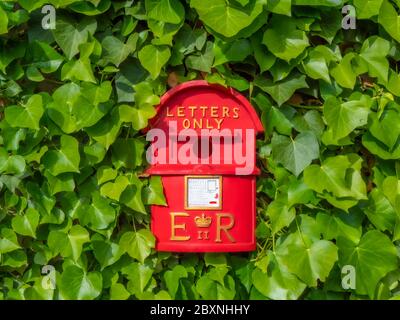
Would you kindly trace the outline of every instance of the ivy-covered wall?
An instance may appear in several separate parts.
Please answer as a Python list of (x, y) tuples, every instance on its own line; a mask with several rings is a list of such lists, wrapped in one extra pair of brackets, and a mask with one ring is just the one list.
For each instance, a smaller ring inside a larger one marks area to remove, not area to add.
[[(399, 297), (400, 183), (400, 0), (151, 0), (129, 1), (93, 0), (2, 0), (0, 4), (0, 299), (385, 299)], [(165, 204), (160, 178), (144, 178), (146, 141), (142, 130), (154, 115), (160, 96), (170, 88), (192, 79), (203, 79), (235, 88), (249, 98), (262, 119), (267, 134), (258, 143), (258, 162), (263, 172), (258, 180), (257, 209), (257, 252), (242, 254), (185, 254), (157, 253), (153, 250), (155, 239), (149, 230), (150, 204)]]

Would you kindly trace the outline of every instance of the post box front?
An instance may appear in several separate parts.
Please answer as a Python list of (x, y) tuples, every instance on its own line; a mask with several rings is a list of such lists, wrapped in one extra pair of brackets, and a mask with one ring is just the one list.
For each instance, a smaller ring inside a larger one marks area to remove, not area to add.
[(157, 115), (150, 123), (147, 134), (147, 140), (151, 142), (146, 155), (150, 164), (147, 174), (161, 176), (167, 206), (151, 206), (151, 229), (156, 238), (156, 250), (176, 252), (228, 252), (253, 251), (256, 247), (255, 235), (256, 213), (256, 180), (259, 170), (256, 166), (256, 136), (264, 131), (255, 111), (249, 102), (242, 95), (231, 89), (201, 81), (191, 81), (178, 86), (166, 93), (157, 109)]

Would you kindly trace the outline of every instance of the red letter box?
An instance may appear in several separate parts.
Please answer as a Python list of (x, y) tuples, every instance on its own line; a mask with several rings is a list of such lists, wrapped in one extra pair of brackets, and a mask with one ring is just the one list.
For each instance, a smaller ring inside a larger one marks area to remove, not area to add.
[(191, 81), (178, 86), (166, 93), (162, 98), (155, 117), (151, 122), (146, 138), (151, 143), (146, 155), (150, 165), (147, 174), (161, 176), (165, 195), (168, 206), (152, 206), (151, 228), (156, 238), (156, 249), (160, 251), (183, 252), (229, 252), (252, 251), (256, 248), (255, 230), (256, 212), (256, 177), (259, 173), (256, 163), (256, 135), (263, 132), (262, 125), (255, 111), (247, 99), (235, 91), (218, 85), (209, 84), (204, 81)]

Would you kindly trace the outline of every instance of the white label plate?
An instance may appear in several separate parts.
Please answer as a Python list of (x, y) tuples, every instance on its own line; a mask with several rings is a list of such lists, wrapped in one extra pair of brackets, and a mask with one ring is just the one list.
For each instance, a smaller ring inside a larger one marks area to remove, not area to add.
[(187, 177), (187, 205), (186, 203), (187, 209), (217, 209), (221, 208), (221, 177)]

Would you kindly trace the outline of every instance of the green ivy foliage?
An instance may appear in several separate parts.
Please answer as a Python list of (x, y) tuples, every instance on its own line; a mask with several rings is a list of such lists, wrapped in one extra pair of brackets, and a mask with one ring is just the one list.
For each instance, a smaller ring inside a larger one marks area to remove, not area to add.
[[(10, 0), (0, 2), (0, 299), (394, 299), (399, 298), (400, 184), (400, 0), (163, 0), (118, 1), (102, 0)], [(259, 166), (263, 169), (257, 187), (257, 252), (241, 254), (186, 254), (158, 253), (154, 251), (155, 239), (149, 230), (150, 204), (165, 205), (160, 177), (144, 177), (146, 141), (142, 130), (153, 116), (161, 95), (177, 84), (194, 79), (202, 79), (232, 87), (246, 95), (260, 114), (266, 133), (258, 143)], [(356, 30), (342, 28), (342, 7), (348, 4), (355, 6), (357, 19)], [(46, 3), (56, 7), (56, 29), (42, 29), (42, 8)], [(342, 269), (349, 266), (355, 267), (355, 288), (343, 288)], [(54, 283), (41, 273), (53, 266)]]

